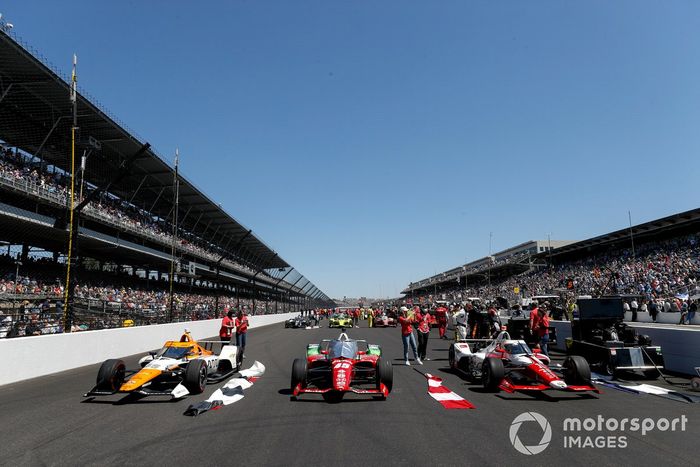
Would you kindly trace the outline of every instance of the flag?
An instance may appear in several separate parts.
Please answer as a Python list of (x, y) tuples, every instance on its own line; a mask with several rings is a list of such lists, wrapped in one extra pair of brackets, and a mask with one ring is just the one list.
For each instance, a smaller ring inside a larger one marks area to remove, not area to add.
[(428, 393), (446, 409), (473, 409), (476, 407), (465, 399), (452, 391), (446, 387), (442, 386), (442, 379), (427, 373), (425, 375), (428, 381)]

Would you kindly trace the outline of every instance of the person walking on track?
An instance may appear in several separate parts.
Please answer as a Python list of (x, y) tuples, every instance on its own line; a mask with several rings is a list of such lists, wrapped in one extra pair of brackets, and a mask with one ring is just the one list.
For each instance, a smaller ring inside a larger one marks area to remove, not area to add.
[(415, 318), (417, 326), (418, 346), (418, 355), (420, 359), (424, 361), (429, 360), (426, 355), (427, 353), (427, 348), (430, 332), (431, 325), (434, 321), (432, 315), (427, 311), (421, 312), (420, 307), (415, 307), (414, 311), (415, 313)]
[(249, 323), (248, 318), (242, 310), (239, 311), (234, 323), (236, 330), (236, 344), (238, 348), (240, 359), (245, 358), (245, 354), (244, 354), (246, 343), (246, 337)]
[(423, 364), (418, 355), (415, 337), (413, 333), (413, 324), (415, 321), (413, 313), (409, 314), (409, 311), (407, 307), (400, 307), (401, 315), (398, 319), (401, 325), (401, 329), (404, 352), (405, 365), (411, 366), (408, 359), (408, 348), (410, 344), (414, 357), (419, 366)]

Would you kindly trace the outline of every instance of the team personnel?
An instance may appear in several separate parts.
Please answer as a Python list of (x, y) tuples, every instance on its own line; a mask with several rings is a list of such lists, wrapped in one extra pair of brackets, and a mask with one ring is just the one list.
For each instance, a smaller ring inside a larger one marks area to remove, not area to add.
[(531, 328), (532, 334), (538, 338), (539, 346), (542, 353), (548, 356), (548, 350), (549, 332), (548, 328), (550, 323), (549, 322), (548, 310), (546, 305), (540, 305), (538, 308), (536, 313), (531, 313)]
[(245, 358), (245, 354), (244, 354), (246, 343), (246, 337), (249, 323), (248, 318), (242, 310), (239, 311), (234, 323), (236, 330), (236, 344), (239, 350), (240, 359)]
[(446, 335), (448, 309), (442, 306), (438, 306), (435, 311), (435, 316), (438, 326), (440, 339), (447, 339)]
[(467, 339), (468, 335), (468, 319), (466, 311), (461, 306), (454, 314), (456, 339)]
[(418, 355), (421, 360), (430, 360), (426, 357), (431, 324), (435, 321), (432, 316), (428, 311), (422, 312), (418, 306), (414, 308), (418, 340)]
[(413, 325), (415, 321), (413, 313), (409, 314), (408, 307), (400, 307), (401, 314), (398, 319), (398, 320), (401, 325), (402, 338), (403, 344), (405, 365), (410, 366), (408, 358), (408, 346), (410, 345), (415, 359), (419, 366), (423, 364), (418, 355), (415, 337), (413, 333)]
[(229, 310), (226, 315), (222, 320), (219, 335), (223, 348), (223, 345), (230, 343), (232, 335), (232, 331), (235, 326), (233, 317), (235, 312)]

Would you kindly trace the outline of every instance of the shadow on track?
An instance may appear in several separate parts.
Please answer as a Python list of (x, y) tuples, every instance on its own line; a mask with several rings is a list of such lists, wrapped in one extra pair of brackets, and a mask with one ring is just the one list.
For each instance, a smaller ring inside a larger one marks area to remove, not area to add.
[[(344, 398), (338, 401), (328, 401), (324, 400), (320, 394), (315, 395), (316, 397), (312, 394), (310, 398), (302, 398), (298, 395), (296, 399), (290, 399), (290, 402), (310, 402), (330, 404), (333, 405), (333, 404), (353, 402), (374, 402), (379, 399), (370, 398), (368, 399), (357, 399), (353, 398), (349, 399)], [(292, 396), (292, 390), (288, 388), (278, 390), (278, 394), (286, 396)]]
[(112, 405), (141, 404), (170, 404), (184, 400), (186, 398), (174, 399), (173, 398), (167, 399), (163, 399), (149, 398), (145, 395), (132, 394), (128, 394), (117, 400), (111, 400), (99, 399), (95, 397), (90, 397), (85, 399), (80, 402), (82, 404), (97, 404)]

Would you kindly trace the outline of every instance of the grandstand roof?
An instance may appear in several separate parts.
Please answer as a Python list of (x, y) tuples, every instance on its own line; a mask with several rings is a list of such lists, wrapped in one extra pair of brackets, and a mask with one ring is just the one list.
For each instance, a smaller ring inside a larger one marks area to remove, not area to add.
[[(585, 251), (603, 248), (619, 242), (631, 242), (630, 234), (634, 237), (635, 242), (657, 237), (671, 231), (675, 233), (690, 228), (696, 231), (700, 223), (700, 208), (675, 214), (659, 219), (637, 225), (631, 228), (627, 227), (619, 230), (573, 243), (553, 249), (550, 255), (554, 257), (566, 255), (573, 255)], [(548, 253), (542, 253), (538, 256), (544, 256)]]
[[(67, 79), (47, 66), (24, 45), (4, 33), (0, 33), (0, 61), (3, 65), (0, 71), (0, 131), (5, 141), (65, 171), (69, 168), (71, 112)], [(241, 224), (184, 177), (180, 176), (179, 205), (179, 219), (181, 227), (226, 250), (235, 249), (234, 253), (260, 269), (286, 268), (290, 265), (247, 228)], [(83, 148), (90, 148), (89, 140), (97, 141), (101, 149), (95, 150), (88, 160), (85, 177), (88, 182), (98, 186), (109, 181), (119, 170), (121, 164), (139, 151), (145, 143), (104, 111), (99, 106), (79, 92), (78, 99), (78, 122), (82, 153)], [(153, 150), (148, 149), (135, 159), (126, 170), (126, 176), (109, 188), (110, 192), (166, 220), (172, 217), (174, 169)]]

